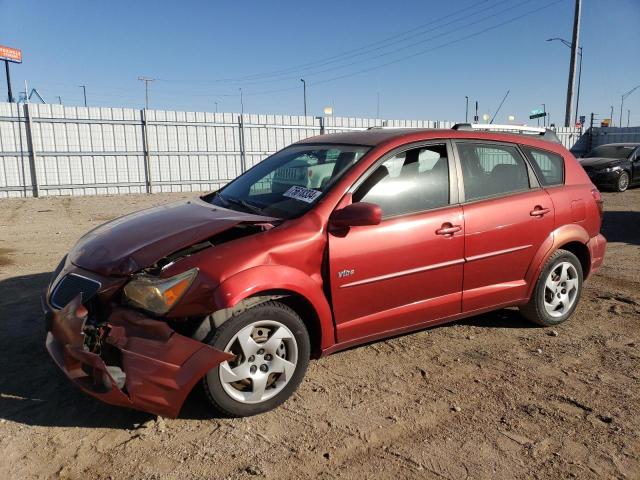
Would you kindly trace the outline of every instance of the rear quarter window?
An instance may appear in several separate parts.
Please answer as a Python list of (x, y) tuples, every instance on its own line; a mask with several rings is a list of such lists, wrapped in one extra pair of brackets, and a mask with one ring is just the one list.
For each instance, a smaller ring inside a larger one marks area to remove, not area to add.
[(564, 184), (564, 158), (560, 155), (549, 152), (528, 147), (522, 147), (527, 155), (540, 181), (541, 185), (546, 186), (560, 185)]

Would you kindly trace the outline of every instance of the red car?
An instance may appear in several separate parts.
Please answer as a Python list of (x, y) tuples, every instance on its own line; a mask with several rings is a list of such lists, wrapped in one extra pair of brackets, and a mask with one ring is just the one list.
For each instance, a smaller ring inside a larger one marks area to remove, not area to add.
[(352, 346), (505, 307), (518, 306), (526, 318), (545, 326), (557, 325), (568, 319), (576, 309), (584, 280), (601, 265), (607, 240), (600, 234), (602, 198), (574, 157), (561, 145), (548, 140), (549, 132), (529, 131), (519, 134), (478, 130), (475, 126), (461, 125), (449, 130), (375, 130), (318, 136), (296, 143), (274, 154), (213, 194), (131, 214), (96, 228), (82, 237), (57, 268), (43, 301), (47, 320), (47, 348), (55, 362), (78, 387), (110, 404), (133, 407), (166, 416), (176, 416), (190, 390), (201, 381), (214, 408), (229, 416), (253, 415), (278, 406), (294, 392), (304, 376), (310, 358), (320, 357)]

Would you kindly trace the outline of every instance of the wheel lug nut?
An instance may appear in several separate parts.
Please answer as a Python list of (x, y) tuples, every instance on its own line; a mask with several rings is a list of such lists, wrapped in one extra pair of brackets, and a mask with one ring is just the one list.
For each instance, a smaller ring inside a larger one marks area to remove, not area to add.
[(267, 354), (266, 356), (265, 354), (265, 360), (270, 361), (271, 361), (273, 357), (272, 356), (271, 354)]
[(266, 364), (262, 364), (260, 367), (261, 372), (267, 372), (268, 370), (268, 368)]
[(256, 365), (252, 365), (250, 368), (250, 372), (251, 374), (255, 374), (257, 370), (257, 366)]
[(264, 353), (264, 349), (259, 349), (257, 353), (259, 355), (263, 355)]
[(254, 362), (255, 360), (255, 356), (253, 355), (251, 355), (248, 359), (249, 362)]

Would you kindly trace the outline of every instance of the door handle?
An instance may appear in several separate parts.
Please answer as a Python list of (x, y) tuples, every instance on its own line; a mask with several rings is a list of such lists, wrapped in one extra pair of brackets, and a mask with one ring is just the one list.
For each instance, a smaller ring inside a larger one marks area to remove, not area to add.
[(537, 205), (531, 212), (530, 210), (530, 215), (533, 216), (541, 217), (550, 212), (552, 210), (549, 208), (545, 208), (541, 206)]
[(452, 225), (452, 224), (448, 222), (443, 224), (442, 224), (441, 228), (435, 231), (436, 235), (451, 236), (455, 233), (462, 230), (462, 227), (459, 225)]

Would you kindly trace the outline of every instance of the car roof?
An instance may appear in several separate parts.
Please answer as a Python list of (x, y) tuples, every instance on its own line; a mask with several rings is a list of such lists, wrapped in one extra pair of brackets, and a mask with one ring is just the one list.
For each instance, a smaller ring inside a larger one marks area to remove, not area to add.
[(318, 135), (301, 140), (296, 144), (331, 144), (358, 145), (375, 147), (387, 143), (408, 143), (434, 139), (471, 139), (495, 141), (540, 146), (545, 145), (547, 149), (556, 150), (550, 145), (559, 145), (536, 137), (532, 135), (525, 135), (496, 131), (490, 132), (478, 130), (430, 129), (409, 128), (389, 129), (375, 129)]
[(596, 148), (604, 146), (610, 146), (629, 147), (639, 147), (640, 143), (630, 142), (621, 142), (619, 143), (612, 143), (599, 145), (598, 147), (593, 147)]

